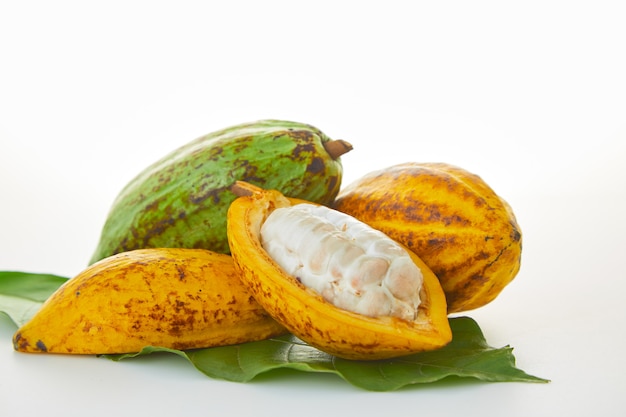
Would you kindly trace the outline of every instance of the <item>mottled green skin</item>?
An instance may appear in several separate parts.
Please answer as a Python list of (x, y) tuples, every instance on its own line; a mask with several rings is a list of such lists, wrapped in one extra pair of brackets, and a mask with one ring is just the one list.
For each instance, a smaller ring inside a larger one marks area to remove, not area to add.
[(332, 160), (322, 144), (330, 139), (315, 127), (301, 123), (276, 120), (265, 120), (231, 127), (199, 138), (181, 147), (145, 169), (122, 190), (114, 202), (104, 225), (99, 243), (90, 263), (120, 252), (142, 248), (163, 247), (205, 248), (222, 253), (229, 253), (226, 231), (226, 220), (228, 207), (235, 197), (230, 188), (236, 180), (242, 180), (266, 189), (275, 189), (288, 196), (330, 205), (338, 193), (342, 177), (341, 159)]

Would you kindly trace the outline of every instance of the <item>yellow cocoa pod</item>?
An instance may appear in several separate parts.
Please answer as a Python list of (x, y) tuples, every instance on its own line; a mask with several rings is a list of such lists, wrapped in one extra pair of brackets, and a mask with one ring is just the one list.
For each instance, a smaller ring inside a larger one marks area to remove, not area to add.
[(231, 256), (200, 249), (143, 249), (120, 253), (106, 258), (92, 265), (62, 285), (44, 304), (31, 320), (18, 329), (12, 340), (16, 351), (79, 354), (112, 354), (137, 352), (146, 346), (156, 346), (183, 350), (233, 344), (262, 339), (287, 332), (284, 328), (268, 316), (240, 280)]
[(404, 163), (366, 174), (341, 190), (333, 207), (358, 219), (381, 231), (405, 245), (419, 256), (432, 270), (440, 281), (446, 296), (449, 313), (465, 311), (480, 307), (492, 301), (513, 280), (520, 268), (522, 241), (522, 234), (511, 207), (501, 198), (478, 176), (458, 167), (443, 163)]
[[(232, 255), (241, 277), (257, 300), (268, 313), (295, 335), (312, 346), (330, 354), (347, 359), (368, 360), (391, 358), (440, 348), (450, 342), (452, 336), (447, 316), (445, 296), (437, 279), (430, 269), (413, 253), (394, 242), (411, 265), (419, 270), (423, 280), (418, 290), (420, 302), (412, 319), (399, 318), (391, 314), (371, 316), (338, 307), (319, 292), (303, 283), (304, 279), (300, 276), (289, 274), (265, 248), (267, 244), (263, 227), (273, 212), (285, 208), (305, 205), (320, 206), (306, 201), (286, 197), (276, 190), (265, 190), (239, 181), (232, 189), (240, 196), (231, 205), (228, 211), (227, 234)], [(311, 239), (301, 231), (285, 226), (285, 239), (301, 239), (300, 247), (319, 249), (326, 236), (315, 236)], [(340, 287), (340, 283), (333, 280), (343, 272), (329, 266), (331, 276), (325, 275), (320, 278)], [(312, 233), (332, 234), (336, 231), (326, 231), (325, 225), (308, 222)], [(318, 251), (305, 261), (311, 264), (324, 264), (323, 255)], [(330, 256), (342, 254), (336, 262), (344, 262), (349, 256), (340, 248), (335, 247)], [(368, 230), (363, 233), (369, 236), (371, 231), (384, 236), (386, 245), (391, 239), (363, 224)], [(342, 277), (352, 281), (363, 277), (351, 275)], [(343, 217), (350, 217), (330, 209), (324, 208)], [(364, 269), (352, 268), (352, 271)]]

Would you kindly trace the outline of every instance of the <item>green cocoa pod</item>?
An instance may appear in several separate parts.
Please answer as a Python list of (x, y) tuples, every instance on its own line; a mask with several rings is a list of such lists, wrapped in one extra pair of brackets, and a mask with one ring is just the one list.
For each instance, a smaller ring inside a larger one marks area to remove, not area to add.
[(115, 200), (106, 219), (97, 248), (91, 259), (90, 264), (116, 253), (137, 249), (162, 247), (201, 248), (221, 253), (230, 253), (226, 230), (227, 209), (236, 196), (229, 190), (237, 180), (245, 181), (266, 189), (275, 189), (288, 196), (327, 205), (333, 202), (340, 188), (343, 172), (340, 156), (353, 148), (344, 140), (332, 140), (315, 127), (297, 122), (277, 120), (263, 120), (230, 127), (198, 138), (172, 152), (148, 167), (123, 188)]

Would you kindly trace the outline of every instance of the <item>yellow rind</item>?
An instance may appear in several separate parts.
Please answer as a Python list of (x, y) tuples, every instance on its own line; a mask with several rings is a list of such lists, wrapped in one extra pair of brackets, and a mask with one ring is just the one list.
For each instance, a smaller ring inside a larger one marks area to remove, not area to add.
[(256, 189), (251, 190), (251, 195), (239, 197), (232, 203), (228, 213), (228, 235), (232, 256), (244, 282), (267, 312), (296, 336), (313, 346), (327, 353), (347, 359), (364, 360), (384, 359), (437, 349), (449, 343), (452, 336), (447, 317), (445, 297), (438, 281), (432, 272), (415, 254), (411, 253), (412, 258), (422, 271), (425, 280), (420, 294), (422, 301), (416, 321), (411, 322), (391, 317), (374, 318), (364, 316), (337, 308), (284, 272), (262, 247), (260, 241), (260, 228), (267, 216), (274, 208), (304, 202), (296, 199), (286, 198), (276, 191)]
[(156, 346), (183, 350), (233, 344), (263, 339), (287, 332), (284, 328), (272, 319), (255, 300), (240, 280), (231, 256), (200, 249), (140, 249), (111, 256), (92, 265), (68, 281), (53, 294), (31, 320), (18, 329), (13, 338), (14, 347), (17, 351), (77, 354), (112, 354), (137, 352), (146, 346)]
[(432, 270), (440, 281), (446, 295), (449, 314), (479, 308), (494, 300), (519, 272), (521, 262), (522, 234), (512, 209), (482, 178), (459, 167), (444, 163), (404, 163), (366, 174), (341, 190), (333, 207), (360, 220), (405, 245), (419, 256)]

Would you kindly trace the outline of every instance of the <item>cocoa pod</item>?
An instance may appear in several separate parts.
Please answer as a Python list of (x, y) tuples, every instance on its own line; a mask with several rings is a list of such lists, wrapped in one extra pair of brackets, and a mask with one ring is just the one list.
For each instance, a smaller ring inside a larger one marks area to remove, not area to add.
[(520, 268), (522, 244), (522, 234), (511, 207), (482, 178), (459, 167), (444, 163), (405, 163), (388, 167), (365, 175), (343, 188), (338, 195), (333, 207), (358, 219), (383, 232), (405, 245), (419, 256), (432, 270), (440, 281), (447, 299), (449, 313), (474, 309), (485, 305), (495, 299), (517, 274)]

